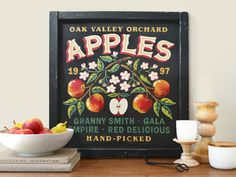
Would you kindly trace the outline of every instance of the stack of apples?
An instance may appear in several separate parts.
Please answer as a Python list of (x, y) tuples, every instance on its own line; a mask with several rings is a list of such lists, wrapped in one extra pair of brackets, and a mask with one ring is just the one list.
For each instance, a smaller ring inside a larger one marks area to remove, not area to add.
[(63, 133), (67, 131), (67, 130), (66, 126), (67, 122), (57, 124), (56, 126), (51, 129), (44, 127), (42, 121), (38, 118), (33, 118), (28, 120), (23, 123), (17, 123), (14, 121), (13, 120), (14, 125), (13, 127), (9, 129), (6, 127), (4, 127), (8, 130), (4, 132), (6, 133), (11, 134), (48, 134)]

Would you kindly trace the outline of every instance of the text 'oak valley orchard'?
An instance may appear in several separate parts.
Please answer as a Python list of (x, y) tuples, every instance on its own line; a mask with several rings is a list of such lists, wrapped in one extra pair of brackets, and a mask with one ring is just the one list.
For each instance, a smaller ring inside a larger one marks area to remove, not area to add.
[(129, 45), (132, 39), (131, 40), (130, 34), (123, 34), (119, 35), (114, 33), (110, 33), (108, 34), (104, 34), (100, 36), (98, 35), (91, 35), (83, 37), (84, 49), (85, 53), (78, 44), (75, 39), (69, 40), (67, 41), (66, 58), (66, 62), (69, 63), (76, 59), (80, 59), (93, 56), (95, 51), (101, 47), (103, 50), (103, 54), (112, 54), (111, 49), (115, 48), (120, 45), (120, 54), (123, 54), (131, 56), (136, 56), (145, 58), (150, 59), (152, 58), (160, 62), (165, 62), (169, 60), (171, 56), (171, 52), (170, 49), (174, 47), (174, 43), (170, 42), (171, 41), (163, 40), (157, 41), (157, 37), (144, 36), (140, 35), (138, 36), (138, 40), (136, 48), (129, 48)]

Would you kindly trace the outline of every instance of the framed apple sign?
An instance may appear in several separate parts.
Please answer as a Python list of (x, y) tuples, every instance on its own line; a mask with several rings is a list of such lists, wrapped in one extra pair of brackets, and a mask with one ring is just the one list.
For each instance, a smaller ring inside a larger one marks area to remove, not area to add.
[(176, 120), (188, 118), (188, 12), (182, 12), (57, 12), (50, 12), (50, 127), (60, 122), (68, 121), (68, 127), (74, 129), (74, 134), (67, 147), (76, 147), (84, 157), (130, 157), (153, 156), (178, 156), (182, 149), (171, 140), (176, 137)]

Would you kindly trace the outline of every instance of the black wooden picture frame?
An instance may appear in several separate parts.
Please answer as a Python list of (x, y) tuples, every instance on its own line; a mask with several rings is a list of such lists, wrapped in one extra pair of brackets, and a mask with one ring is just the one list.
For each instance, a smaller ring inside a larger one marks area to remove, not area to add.
[[(59, 80), (60, 74), (59, 66), (60, 62), (60, 47), (59, 41), (61, 37), (60, 28), (60, 23), (73, 22), (77, 22), (82, 21), (88, 23), (92, 20), (92, 21), (107, 22), (114, 20), (119, 21), (119, 20), (128, 22), (134, 20), (134, 21), (139, 20), (152, 21), (166, 21), (170, 22), (174, 21), (178, 21), (179, 29), (179, 65), (175, 67), (179, 67), (179, 93), (180, 97), (178, 98), (179, 102), (178, 103), (179, 117), (177, 118), (182, 120), (189, 119), (189, 87), (188, 56), (188, 12), (60, 12), (54, 11), (50, 13), (50, 62), (49, 97), (49, 109), (50, 113), (49, 118), (50, 127), (55, 125), (60, 122), (61, 122), (59, 112), (59, 104), (60, 92), (59, 94), (60, 84), (61, 84)], [(172, 148), (115, 148), (117, 149), (109, 148), (99, 148), (95, 147), (91, 148), (87, 148), (78, 149), (84, 157), (136, 157), (147, 156), (170, 157), (177, 156), (181, 153), (181, 148), (177, 145)]]

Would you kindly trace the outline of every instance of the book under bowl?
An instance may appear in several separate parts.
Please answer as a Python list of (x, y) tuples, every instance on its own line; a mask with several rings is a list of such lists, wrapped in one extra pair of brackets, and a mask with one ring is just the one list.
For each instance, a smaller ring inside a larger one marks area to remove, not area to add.
[(5, 148), (1, 148), (3, 149), (0, 149), (0, 171), (11, 171), (40, 172), (68, 172), (72, 171), (80, 159), (80, 154), (78, 153), (76, 148), (63, 148), (50, 155), (37, 157), (26, 157), (20, 156), (15, 152), (11, 150)]

